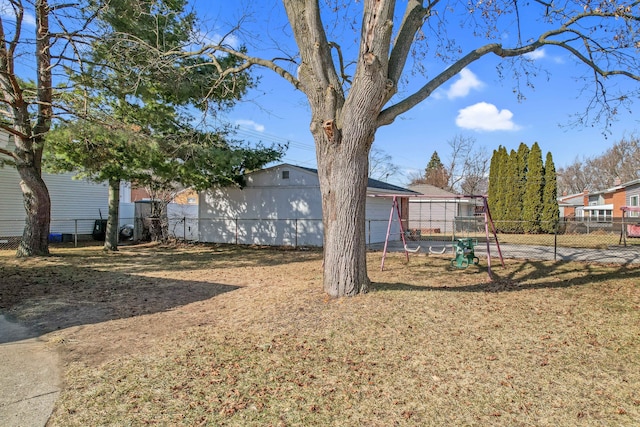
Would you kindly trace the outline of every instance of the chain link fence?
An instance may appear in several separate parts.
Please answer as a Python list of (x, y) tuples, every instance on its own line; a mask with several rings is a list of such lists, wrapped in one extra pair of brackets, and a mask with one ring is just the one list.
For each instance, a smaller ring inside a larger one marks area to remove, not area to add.
[[(624, 224), (618, 217), (610, 221), (562, 220), (552, 223), (513, 221), (494, 222), (498, 239), (506, 256), (510, 257), (510, 252), (518, 257), (540, 257), (540, 253), (553, 254), (553, 259), (562, 259), (562, 248), (571, 248), (595, 250), (608, 250), (622, 248), (640, 256), (640, 218), (628, 218)], [(200, 219), (183, 216), (170, 216), (166, 224), (160, 224), (168, 238), (193, 242), (283, 246), (299, 247), (304, 246), (322, 246), (323, 232), (322, 219), (275, 219), (255, 218), (251, 219), (231, 218)], [(472, 238), (479, 249), (486, 246), (484, 216), (467, 217), (457, 217), (446, 220), (411, 221), (402, 225), (408, 246), (434, 247), (438, 250), (449, 248), (460, 238)], [(104, 240), (105, 219), (68, 219), (51, 221), (50, 242), (54, 245), (80, 245), (86, 242)], [(371, 249), (381, 249), (389, 230), (389, 241), (401, 241), (400, 226), (395, 219), (390, 226), (387, 220), (367, 219), (365, 227), (367, 245)], [(148, 219), (120, 218), (120, 238), (122, 243), (149, 240), (152, 224)], [(0, 250), (16, 249), (25, 223), (20, 220), (1, 220), (0, 225)], [(489, 242), (495, 246), (494, 238), (489, 224)], [(533, 229), (538, 232), (524, 232)]]
[[(552, 222), (494, 221), (496, 233), (494, 237), (490, 223), (486, 225), (489, 232), (489, 244), (492, 256), (497, 256), (496, 236), (501, 247), (503, 255), (508, 258), (525, 258), (538, 259), (599, 261), (604, 262), (640, 262), (640, 218), (629, 218), (623, 223), (621, 218), (614, 218), (608, 221), (597, 221), (566, 219)], [(434, 252), (445, 253), (449, 250), (453, 251), (457, 239), (470, 238), (481, 253), (486, 250), (487, 234), (483, 215), (472, 217), (457, 217), (447, 221), (441, 220), (411, 221), (406, 233), (408, 244), (412, 247), (420, 246)]]
[[(287, 219), (241, 218), (213, 218), (198, 220), (199, 232), (199, 240), (203, 242), (251, 245), (258, 245), (304, 247), (321, 247), (323, 243), (323, 224), (322, 219), (303, 219), (299, 218)], [(389, 224), (388, 220), (374, 219), (366, 219), (365, 228), (365, 240), (368, 245), (384, 242)], [(399, 226), (396, 221), (390, 229), (395, 232), (399, 239)]]
[[(74, 219), (51, 219), (49, 241), (53, 245), (79, 246), (92, 242), (102, 242), (105, 238), (107, 219), (87, 219), (78, 218)], [(151, 229), (153, 222), (146, 218), (119, 218), (119, 241), (123, 244), (136, 241), (151, 240)], [(198, 241), (198, 220), (182, 216), (180, 217), (173, 216), (168, 218), (167, 222), (160, 225), (166, 232), (167, 237), (171, 239), (194, 241)], [(23, 220), (0, 220), (0, 250), (13, 250), (17, 249), (25, 224)]]

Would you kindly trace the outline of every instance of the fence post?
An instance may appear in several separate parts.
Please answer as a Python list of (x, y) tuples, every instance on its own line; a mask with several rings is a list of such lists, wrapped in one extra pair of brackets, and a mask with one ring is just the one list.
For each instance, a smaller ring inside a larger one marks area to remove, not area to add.
[(235, 221), (235, 245), (238, 245), (238, 219), (236, 216)]
[(295, 241), (294, 248), (297, 248), (298, 244), (298, 218), (295, 218)]
[(554, 261), (557, 261), (557, 242), (559, 226), (559, 221), (557, 221), (556, 224), (554, 232)]
[(371, 219), (369, 219), (368, 222), (368, 244), (370, 247), (371, 243)]
[(76, 219), (74, 219), (74, 247), (78, 248), (77, 247), (78, 243), (78, 220)]
[(186, 216), (184, 216), (183, 219), (183, 241), (185, 242), (187, 241), (186, 228), (187, 228), (186, 223)]

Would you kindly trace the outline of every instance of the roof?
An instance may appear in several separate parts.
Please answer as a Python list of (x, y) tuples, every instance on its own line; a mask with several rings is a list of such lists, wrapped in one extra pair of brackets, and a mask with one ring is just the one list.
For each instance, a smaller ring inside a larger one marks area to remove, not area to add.
[(589, 195), (595, 195), (599, 194), (612, 193), (616, 191), (621, 190), (634, 185), (639, 184), (640, 184), (640, 179), (637, 179), (629, 181), (619, 184), (607, 189), (601, 190), (597, 190), (589, 193)]
[[(368, 178), (367, 188), (394, 192), (416, 194), (416, 192), (405, 188), (374, 179)], [(304, 170), (312, 173), (317, 175), (318, 171), (317, 169), (294, 165), (285, 163), (274, 166), (272, 168), (278, 167), (287, 166), (296, 168)], [(264, 170), (272, 169), (268, 168)]]
[(621, 184), (621, 186), (626, 187), (632, 186), (633, 185), (640, 184), (640, 179), (635, 179)]
[(454, 193), (435, 186), (430, 184), (416, 184), (408, 186), (411, 190), (424, 195), (435, 196), (443, 197), (441, 196), (459, 196)]
[(584, 203), (584, 196), (587, 194), (583, 193), (578, 193), (569, 195), (565, 195), (557, 198), (559, 205), (564, 206), (582, 206)]

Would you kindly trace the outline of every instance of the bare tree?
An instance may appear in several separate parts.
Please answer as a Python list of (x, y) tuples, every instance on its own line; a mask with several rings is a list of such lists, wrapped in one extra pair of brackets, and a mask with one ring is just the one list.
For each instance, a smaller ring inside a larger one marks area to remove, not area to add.
[[(488, 189), (488, 178), (490, 157), (485, 147), (477, 147), (475, 138), (461, 135), (457, 135), (447, 142), (451, 150), (446, 164), (442, 165), (444, 172), (441, 179), (428, 178), (428, 165), (424, 173), (417, 172), (409, 177), (410, 185), (421, 184), (430, 184), (458, 194), (485, 194)], [(442, 179), (446, 179), (446, 183), (442, 184)], [(433, 157), (429, 164), (433, 161)]]
[(558, 192), (560, 195), (577, 194), (589, 189), (592, 185), (591, 182), (590, 175), (585, 168), (585, 161), (578, 158), (576, 158), (573, 163), (565, 167), (559, 168), (557, 172), (558, 178)]
[(379, 180), (386, 181), (391, 177), (396, 176), (400, 168), (395, 164), (393, 163), (393, 159), (388, 153), (376, 147), (372, 147), (369, 153), (369, 177)]
[(427, 183), (425, 177), (424, 171), (416, 170), (412, 171), (407, 174), (408, 185), (410, 186), (414, 185), (425, 184)]
[(569, 165), (558, 169), (558, 190), (560, 194), (575, 194), (583, 192), (584, 190), (593, 191), (612, 187), (616, 181), (625, 182), (640, 179), (640, 140), (635, 134), (622, 139), (600, 155), (582, 159), (577, 158)]
[(487, 190), (490, 155), (484, 147), (477, 147), (475, 138), (461, 135), (457, 135), (447, 142), (451, 150), (448, 164), (446, 165), (449, 177), (448, 187), (450, 191), (466, 194), (485, 194)]
[[(255, 65), (271, 69), (307, 96), (311, 112), (310, 129), (315, 141), (322, 200), (324, 232), (324, 289), (331, 296), (355, 295), (367, 291), (370, 283), (367, 273), (365, 242), (365, 206), (369, 151), (378, 128), (393, 123), (396, 118), (422, 102), (466, 67), (491, 54), (503, 60), (502, 65), (513, 65), (516, 71), (531, 64), (524, 56), (545, 46), (562, 49), (574, 56), (591, 74), (593, 98), (589, 101), (590, 112), (596, 112), (596, 103), (604, 108), (604, 113), (612, 113), (619, 103), (629, 98), (627, 94), (611, 97), (605, 90), (608, 78), (622, 75), (638, 81), (638, 57), (635, 50), (640, 27), (636, 4), (631, 3), (566, 1), (560, 5), (539, 1), (526, 3), (517, 1), (467, 2), (411, 0), (397, 4), (395, 0), (365, 0), (361, 2), (348, 2), (308, 0), (282, 0), (291, 28), (283, 31), (294, 39), (297, 49), (285, 55), (286, 61), (255, 56), (250, 52), (234, 49), (223, 43), (204, 47), (193, 54), (207, 54), (215, 65), (215, 50), (231, 53), (246, 61), (235, 70), (244, 70)], [(441, 71), (427, 77), (418, 88), (403, 85), (435, 60), (441, 60)], [(446, 31), (450, 28), (462, 29), (477, 38), (460, 46)], [(521, 17), (526, 17), (527, 22), (542, 21), (545, 29), (536, 34), (540, 27), (520, 24)], [(359, 35), (349, 38), (346, 25), (357, 26)], [(329, 38), (331, 29), (340, 29), (336, 33), (344, 43)], [(526, 68), (518, 76), (528, 79), (533, 74)], [(362, 8), (360, 21), (349, 12)], [(503, 32), (512, 32), (516, 37), (502, 38)], [(350, 48), (356, 38), (357, 51)]]
[(490, 160), (487, 151), (481, 151), (474, 157), (469, 159), (469, 161), (465, 166), (465, 170), (463, 173), (463, 178), (460, 184), (460, 192), (463, 194), (470, 195), (487, 194), (488, 188), (488, 175)]
[(613, 186), (617, 180), (624, 182), (634, 180), (640, 178), (640, 143), (636, 136), (632, 136), (628, 138), (624, 138), (605, 151), (602, 155), (592, 158), (588, 160), (588, 169), (592, 171), (592, 178), (591, 189), (595, 190), (607, 188)]

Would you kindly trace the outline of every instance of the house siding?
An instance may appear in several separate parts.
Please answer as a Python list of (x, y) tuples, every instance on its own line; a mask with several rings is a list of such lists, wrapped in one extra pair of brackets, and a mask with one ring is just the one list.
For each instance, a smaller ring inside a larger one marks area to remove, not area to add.
[(625, 200), (624, 205), (626, 206), (630, 206), (631, 204), (631, 197), (634, 196), (640, 196), (640, 183), (627, 187), (625, 196)]
[(582, 208), (585, 202), (585, 192), (579, 194), (565, 195), (562, 196), (557, 199), (559, 204), (559, 214), (561, 218), (579, 218), (582, 214)]
[[(392, 202), (392, 198), (374, 198), (368, 197), (366, 203), (366, 231), (367, 235), (366, 239), (367, 243), (376, 243), (385, 241), (389, 222), (389, 217), (391, 214)], [(399, 240), (401, 237), (397, 214), (394, 213), (393, 218), (392, 227), (390, 231), (390, 240)], [(402, 217), (402, 209), (401, 211), (401, 219)]]
[[(421, 194), (421, 196), (409, 199), (409, 228), (413, 230), (419, 230), (422, 236), (432, 236), (436, 237), (440, 233), (453, 233), (456, 226), (455, 217), (474, 217), (476, 204), (481, 202), (476, 199), (470, 198), (466, 198), (440, 188), (427, 184), (412, 185), (408, 188)], [(471, 224), (467, 222), (460, 222), (460, 227), (465, 227)]]
[(308, 188), (281, 187), (277, 188), (259, 187), (245, 187), (244, 189), (234, 188), (221, 188), (208, 191), (202, 194), (199, 205), (200, 231), (199, 240), (208, 242), (280, 245), (301, 245), (318, 246), (322, 245), (322, 217), (319, 197), (315, 199)]
[(458, 216), (458, 202), (435, 201), (431, 200), (416, 199), (409, 202), (409, 228), (421, 230), (422, 235), (442, 233), (448, 233), (453, 231), (453, 222), (455, 217)]
[[(290, 165), (282, 165), (252, 173), (246, 176), (246, 185), (243, 189), (231, 187), (217, 188), (200, 193), (199, 210), (199, 241), (226, 243), (310, 246), (323, 246), (322, 208), (319, 181), (317, 174), (308, 170)], [(393, 198), (385, 197), (375, 198), (367, 196), (365, 216), (367, 220), (366, 229), (368, 243), (377, 243), (385, 240)], [(400, 227), (395, 217), (392, 229), (393, 238), (400, 239)], [(368, 194), (381, 192), (371, 189)]]
[[(100, 217), (100, 211), (105, 218), (108, 211), (108, 189), (106, 184), (98, 184), (83, 180), (73, 179), (73, 173), (55, 174), (42, 173), (43, 178), (49, 190), (51, 201), (51, 232), (58, 233), (74, 233), (77, 219), (78, 234), (91, 234), (94, 225), (94, 221)], [(1, 193), (0, 214), (0, 237), (13, 237), (22, 235), (26, 214), (24, 209), (22, 192), (20, 186), (21, 180), (17, 171), (11, 167), (2, 167), (0, 171), (0, 189)]]
[[(637, 196), (640, 202), (640, 183), (629, 186), (626, 188), (625, 201), (624, 206), (631, 206), (631, 197)], [(640, 216), (637, 212), (629, 212), (627, 215), (628, 217), (636, 219)]]

